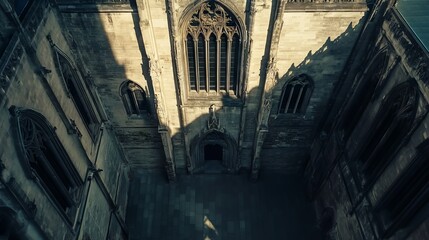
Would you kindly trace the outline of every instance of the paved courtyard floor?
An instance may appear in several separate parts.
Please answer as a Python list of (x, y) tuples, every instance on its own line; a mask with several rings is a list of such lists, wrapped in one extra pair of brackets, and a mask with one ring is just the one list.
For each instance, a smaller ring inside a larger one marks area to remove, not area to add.
[(135, 175), (130, 187), (128, 208), (126, 221), (129, 227), (130, 239), (141, 240), (151, 239), (180, 240), (252, 240), (316, 240), (321, 239), (317, 226), (313, 206), (304, 196), (302, 184), (299, 177), (273, 172), (262, 173), (260, 179), (256, 182), (249, 181), (247, 174), (234, 175), (218, 174), (179, 175), (177, 184), (168, 184), (162, 172), (139, 170)]

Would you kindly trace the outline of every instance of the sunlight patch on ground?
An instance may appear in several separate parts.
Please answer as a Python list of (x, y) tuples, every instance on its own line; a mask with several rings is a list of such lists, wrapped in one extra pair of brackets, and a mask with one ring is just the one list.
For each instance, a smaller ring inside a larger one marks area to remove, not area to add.
[(216, 229), (214, 225), (207, 216), (204, 216), (203, 222), (204, 224), (204, 233), (203, 240), (215, 240), (218, 235), (219, 235), (217, 230)]

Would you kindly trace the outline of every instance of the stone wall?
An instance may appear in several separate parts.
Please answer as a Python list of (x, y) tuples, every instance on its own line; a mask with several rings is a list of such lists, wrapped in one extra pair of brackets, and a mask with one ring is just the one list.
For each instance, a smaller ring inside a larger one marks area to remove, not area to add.
[[(56, 63), (53, 44), (64, 52), (76, 68), (76, 74), (86, 88), (85, 93), (92, 94), (94, 89), (87, 77), (87, 69), (82, 68), (82, 60), (73, 48), (74, 42), (69, 42), (69, 34), (64, 27), (56, 9), (51, 7), (47, 1), (33, 1), (27, 15), (18, 19), (8, 3), (1, 3), (1, 16), (7, 16), (9, 23), (0, 27), (2, 33), (10, 33), (7, 37), (10, 41), (2, 41), (0, 49), (5, 49), (1, 54), (1, 63), (2, 89), (0, 101), (0, 137), (2, 146), (0, 150), (1, 169), (0, 206), (10, 209), (16, 213), (22, 237), (30, 239), (44, 238), (53, 239), (69, 239), (88, 236), (94, 239), (105, 238), (110, 228), (114, 228), (125, 237), (127, 233), (123, 225), (126, 205), (126, 197), (117, 195), (127, 191), (128, 187), (127, 175), (128, 171), (122, 152), (113, 133), (109, 128), (109, 123), (105, 122), (100, 106), (96, 107), (96, 115), (101, 124), (101, 128), (96, 136), (92, 136), (85, 124), (73, 100), (65, 88), (61, 73)], [(54, 129), (55, 133), (77, 172), (81, 184), (78, 189), (80, 193), (76, 208), (77, 212), (71, 219), (67, 220), (62, 210), (42, 185), (43, 180), (25, 174), (25, 153), (21, 152), (22, 148), (10, 110), (11, 106), (33, 110), (43, 115)], [(97, 95), (91, 95), (91, 104), (98, 105)], [(109, 219), (116, 219), (115, 224), (110, 223)], [(92, 173), (96, 169), (101, 169), (104, 171)], [(87, 177), (91, 175), (91, 180)]]
[[(277, 59), (276, 63), (278, 78), (272, 91), (272, 105), (269, 123), (269, 131), (264, 144), (262, 155), (267, 156), (262, 159), (262, 166), (268, 168), (285, 168), (294, 172), (303, 168), (309, 156), (303, 153), (308, 151), (313, 140), (316, 136), (316, 131), (323, 113), (328, 106), (328, 102), (335, 86), (341, 79), (341, 73), (344, 67), (365, 20), (365, 8), (344, 12), (339, 10), (332, 12), (314, 12), (291, 10), (287, 4), (283, 19), (283, 24), (278, 44)], [(314, 82), (313, 91), (307, 108), (303, 114), (279, 114), (279, 108), (283, 87), (288, 81), (301, 74), (307, 74)]]
[[(408, 29), (396, 9), (389, 3), (384, 3), (377, 6), (371, 17), (372, 21), (365, 25), (365, 31), (360, 38), (357, 50), (353, 53), (355, 57), (354, 62), (344, 73), (345, 77), (342, 89), (337, 91), (338, 96), (343, 97), (347, 95), (342, 104), (338, 103), (331, 110), (323, 126), (324, 132), (323, 138), (316, 139), (313, 143), (312, 156), (306, 172), (308, 178), (307, 189), (309, 196), (316, 199), (319, 211), (319, 218), (323, 219), (323, 211), (327, 208), (334, 208), (331, 227), (324, 233), (335, 239), (422, 239), (427, 238), (427, 218), (421, 216), (425, 208), (424, 204), (407, 220), (403, 220), (402, 224), (389, 229), (384, 237), (382, 218), (388, 218), (382, 215), (377, 207), (383, 205), (384, 197), (389, 193), (394, 192), (398, 184), (397, 180), (406, 175), (413, 175), (407, 169), (418, 154), (417, 147), (428, 137), (427, 116), (428, 94), (427, 82), (428, 71), (425, 67), (429, 59), (427, 54)], [(389, 160), (385, 168), (369, 184), (361, 181), (365, 178), (358, 163), (366, 145), (373, 137), (370, 129), (374, 129), (374, 124), (380, 121), (378, 117), (391, 90), (408, 80), (417, 85), (419, 101), (411, 129), (394, 148), (393, 155)], [(359, 99), (359, 87), (364, 85), (380, 69), (372, 70), (371, 64), (377, 64), (377, 57), (379, 52), (387, 54), (387, 64), (383, 65), (383, 71), (377, 80), (378, 82), (370, 101)], [(358, 120), (349, 137), (345, 135), (342, 126), (342, 119), (346, 119), (348, 108), (353, 105), (353, 101), (368, 102)]]
[[(288, 4), (280, 20), (282, 24), (275, 30), (273, 25), (281, 1), (221, 1), (222, 6), (232, 12), (241, 24), (243, 57), (241, 67), (244, 90), (238, 99), (226, 97), (193, 98), (188, 93), (184, 55), (183, 34), (185, 27), (184, 18), (203, 1), (136, 1), (135, 5), (129, 2), (107, 3), (102, 2), (83, 4), (61, 0), (59, 7), (63, 21), (67, 27), (68, 36), (75, 44), (93, 78), (107, 115), (111, 120), (119, 141), (130, 164), (136, 167), (159, 168), (166, 164), (165, 146), (170, 146), (162, 140), (157, 132), (158, 126), (167, 126), (170, 138), (175, 166), (179, 168), (191, 167), (190, 143), (207, 129), (208, 109), (213, 103), (222, 127), (234, 140), (238, 146), (241, 167), (251, 168), (259, 114), (265, 82), (265, 76), (271, 48), (277, 48), (276, 65), (276, 84), (272, 90), (273, 101), (269, 124), (269, 133), (263, 148), (262, 167), (295, 171), (302, 168), (308, 156), (295, 153), (308, 148), (324, 109), (352, 48), (364, 20), (366, 6), (359, 2), (354, 3), (335, 11), (326, 11), (318, 5), (310, 4), (310, 8), (303, 9), (298, 5)], [(278, 104), (284, 83), (292, 77), (305, 72), (315, 81), (314, 91), (306, 114), (297, 116), (285, 116), (277, 114)], [(126, 116), (119, 92), (119, 85), (126, 80), (133, 80), (147, 92), (152, 109), (152, 116)], [(273, 37), (273, 31), (279, 32), (279, 36)]]

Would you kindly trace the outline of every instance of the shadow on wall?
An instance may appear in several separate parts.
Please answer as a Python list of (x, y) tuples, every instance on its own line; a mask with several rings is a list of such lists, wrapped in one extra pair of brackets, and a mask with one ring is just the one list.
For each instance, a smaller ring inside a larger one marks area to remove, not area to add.
[[(268, 132), (261, 150), (261, 169), (277, 169), (301, 171), (309, 157), (310, 144), (317, 135), (317, 128), (323, 114), (328, 106), (328, 100), (335, 86), (341, 82), (340, 75), (349, 52), (363, 22), (364, 18), (356, 25), (350, 24), (346, 30), (334, 40), (327, 38), (324, 44), (316, 52), (309, 51), (306, 57), (298, 64), (293, 63), (283, 76), (277, 76), (274, 87), (262, 93), (268, 68), (269, 44), (267, 44), (266, 51), (260, 66), (261, 79), (259, 87), (248, 90), (245, 100), (226, 96), (221, 99), (219, 106), (215, 105), (211, 113), (209, 109), (213, 102), (202, 103), (199, 112), (206, 112), (185, 125), (190, 147), (184, 148), (183, 132), (172, 136), (177, 168), (187, 168), (192, 171), (202, 168), (207, 160), (214, 160), (209, 156), (215, 154), (226, 172), (238, 172), (241, 168), (249, 169), (255, 152), (255, 133), (259, 126), (268, 125)], [(114, 27), (115, 21), (109, 13), (63, 13), (70, 31), (70, 36), (78, 35), (80, 42), (72, 41), (81, 50), (83, 59), (92, 74), (108, 116), (114, 127), (117, 136), (127, 158), (132, 164), (137, 162), (139, 167), (152, 168), (161, 168), (165, 163), (159, 159), (166, 159), (156, 120), (145, 117), (139, 118), (126, 118), (123, 104), (118, 92), (121, 83), (129, 79), (141, 84), (144, 89), (148, 89), (148, 100), (152, 108), (153, 115), (157, 115), (153, 101), (155, 94), (150, 69), (150, 63), (140, 28), (140, 21), (134, 1), (130, 1), (130, 17), (134, 28), (136, 40), (129, 46), (123, 48), (128, 62), (141, 63), (142, 77), (132, 78), (123, 63), (117, 60), (118, 52), (113, 52), (118, 40), (108, 36)], [(312, 94), (309, 99), (307, 109), (299, 114), (279, 113), (281, 99), (285, 99), (284, 86), (288, 81), (302, 74), (308, 75), (314, 83)], [(259, 122), (258, 112), (263, 111), (265, 99), (271, 101), (268, 123)], [(141, 53), (126, 55), (135, 45)], [(260, 106), (255, 109), (247, 108), (250, 104)], [(245, 114), (245, 122), (241, 121), (241, 113)], [(217, 125), (209, 124), (216, 117)], [(240, 140), (240, 131), (244, 131), (243, 136)]]
[[(78, 69), (86, 74), (90, 75), (88, 84), (93, 84), (97, 87), (98, 96), (109, 121), (106, 125), (108, 131), (114, 130), (117, 138), (125, 153), (135, 153), (139, 146), (144, 145), (149, 151), (161, 153), (157, 155), (162, 157), (162, 147), (144, 144), (145, 137), (152, 139), (155, 143), (160, 141), (156, 126), (147, 116), (128, 117), (120, 93), (120, 85), (130, 79), (147, 89), (145, 84), (141, 82), (141, 78), (137, 79), (130, 75), (125, 62), (117, 55), (118, 49), (113, 44), (115, 40), (112, 31), (115, 23), (109, 11), (118, 5), (113, 6), (101, 4), (96, 6), (95, 2), (81, 5), (76, 1), (57, 1), (62, 29), (72, 52)], [(115, 144), (102, 139), (105, 144), (101, 144), (96, 167), (103, 169), (102, 179), (110, 195), (116, 201), (113, 205), (120, 208), (112, 212), (111, 205), (103, 203), (103, 195), (97, 195), (98, 191), (90, 191), (87, 199), (97, 199), (101, 201), (88, 201), (87, 212), (78, 220), (82, 222), (82, 229), (79, 233), (80, 237), (89, 236), (99, 239), (106, 238), (106, 233), (109, 239), (126, 239), (127, 231), (121, 223), (125, 217), (125, 210), (127, 198), (127, 177), (122, 168), (120, 159), (114, 159), (122, 149), (117, 149)], [(141, 61), (141, 54), (135, 55), (129, 54), (127, 59), (137, 63), (137, 70)], [(100, 221), (95, 219), (103, 211), (109, 216)], [(90, 229), (94, 222), (98, 222), (99, 230)], [(51, 33), (52, 41), (59, 41), (55, 33)], [(131, 15), (134, 10), (128, 6), (125, 11)], [(128, 126), (134, 126), (136, 131), (129, 131)], [(122, 142), (124, 138), (133, 145)], [(115, 217), (116, 211), (122, 219)], [(126, 52), (130, 49), (119, 49)], [(92, 206), (97, 202), (98, 207)], [(95, 215), (94, 210), (99, 211)]]
[[(329, 99), (336, 97), (331, 95), (337, 86), (341, 84), (342, 78), (341, 73), (345, 66), (354, 43), (366, 18), (364, 16), (354, 27), (351, 22), (345, 31), (333, 40), (329, 36), (323, 45), (315, 52), (309, 51), (306, 57), (298, 64), (292, 64), (284, 75), (276, 77), (275, 85), (262, 94), (262, 89), (266, 89), (262, 79), (259, 86), (249, 90), (246, 99), (238, 101), (232, 97), (226, 96), (222, 98), (222, 103), (214, 107), (215, 111), (210, 110), (214, 101), (199, 104), (206, 107), (198, 107), (199, 111), (205, 108), (206, 114), (202, 114), (186, 125), (187, 137), (191, 144), (185, 152), (177, 149), (183, 147), (183, 133), (173, 135), (173, 141), (180, 142), (175, 149), (175, 159), (179, 168), (187, 166), (189, 171), (194, 173), (215, 171), (222, 172), (237, 172), (251, 168), (251, 162), (254, 157), (255, 149), (254, 145), (256, 130), (263, 124), (258, 117), (258, 112), (263, 111), (265, 99), (271, 100), (268, 123), (268, 133), (263, 144), (261, 154), (261, 169), (278, 169), (290, 172), (302, 172), (310, 156), (310, 147), (314, 139), (319, 137), (318, 128), (323, 115), (328, 108)], [(314, 84), (312, 93), (305, 111), (297, 114), (285, 113), (279, 113), (282, 99), (287, 99), (284, 86), (292, 79), (304, 73), (311, 78)], [(241, 117), (241, 109), (256, 101), (260, 108), (256, 111), (247, 109), (244, 123), (240, 121)], [(261, 73), (264, 79), (267, 72), (267, 60), (261, 62)], [(217, 163), (224, 168), (214, 167), (210, 154), (220, 156)], [(240, 139), (240, 131), (245, 131), (243, 139)], [(213, 126), (212, 121), (218, 122)], [(225, 151), (234, 151), (232, 154)], [(185, 155), (189, 152), (189, 158)], [(210, 152), (209, 156), (206, 152)]]

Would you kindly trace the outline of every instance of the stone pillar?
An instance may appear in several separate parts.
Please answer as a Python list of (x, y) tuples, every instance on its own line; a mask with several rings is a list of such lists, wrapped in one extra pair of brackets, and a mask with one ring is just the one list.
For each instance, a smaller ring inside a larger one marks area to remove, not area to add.
[(161, 75), (161, 71), (156, 60), (150, 60), (150, 71), (153, 83), (154, 91), (158, 94), (155, 94), (155, 107), (159, 124), (158, 128), (158, 132), (160, 133), (163, 145), (166, 161), (165, 165), (169, 181), (174, 183), (176, 180), (176, 174), (174, 157), (173, 152), (173, 146), (172, 142), (171, 135), (167, 126), (169, 121), (167, 113), (165, 109), (165, 101), (160, 84)]
[(264, 90), (261, 97), (261, 103), (258, 114), (256, 132), (253, 145), (253, 153), (251, 171), (251, 179), (256, 180), (258, 176), (260, 167), (260, 155), (265, 137), (268, 131), (268, 121), (271, 109), (272, 90), (275, 85), (277, 81), (276, 76), (277, 71), (276, 64), (276, 59), (280, 35), (283, 23), (282, 19), (286, 1), (282, 0), (278, 2), (278, 9), (274, 18), (274, 22), (270, 27), (272, 35), (268, 37), (270, 42), (270, 47), (267, 53), (269, 57), (267, 61), (267, 65), (265, 74), (260, 78), (264, 83)]
[(176, 14), (177, 12), (177, 1), (167, 0), (166, 3), (166, 9), (169, 25), (170, 38), (172, 51), (172, 60), (173, 70), (177, 73), (174, 74), (176, 85), (177, 99), (178, 103), (177, 105), (182, 138), (185, 150), (186, 166), (188, 173), (192, 173), (193, 168), (191, 159), (190, 154), (190, 141), (187, 128), (188, 124), (186, 117), (184, 103), (185, 95), (183, 90), (185, 85), (183, 73), (183, 63), (180, 59), (180, 53), (181, 47), (180, 40), (178, 40), (178, 30), (177, 25), (178, 19)]
[(164, 149), (166, 160), (165, 166), (169, 182), (176, 182), (176, 170), (175, 163), (173, 155), (173, 147), (171, 139), (171, 135), (167, 128), (163, 125), (159, 125), (158, 128), (158, 132), (160, 133)]
[(265, 137), (268, 132), (268, 131), (267, 127), (262, 127), (257, 131), (256, 136), (255, 146), (254, 156), (252, 160), (251, 177), (252, 180), (257, 180), (258, 178), (260, 166), (260, 155), (261, 149), (265, 139)]

